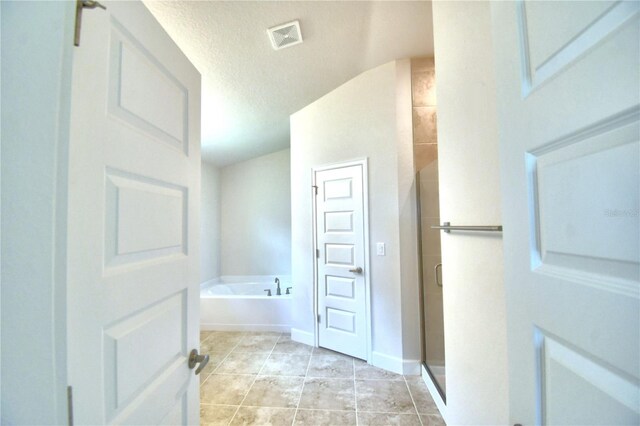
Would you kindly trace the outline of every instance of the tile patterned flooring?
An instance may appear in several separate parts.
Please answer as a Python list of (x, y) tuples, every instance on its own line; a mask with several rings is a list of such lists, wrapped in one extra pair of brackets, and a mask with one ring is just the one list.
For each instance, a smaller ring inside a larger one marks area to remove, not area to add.
[(324, 349), (312, 347), (292, 341), (288, 334), (275, 333), (201, 331), (201, 353), (210, 354), (210, 362), (200, 375), (201, 408), (200, 413), (202, 425), (390, 425), (446, 426), (420, 376), (403, 376), (374, 367), (362, 361)]

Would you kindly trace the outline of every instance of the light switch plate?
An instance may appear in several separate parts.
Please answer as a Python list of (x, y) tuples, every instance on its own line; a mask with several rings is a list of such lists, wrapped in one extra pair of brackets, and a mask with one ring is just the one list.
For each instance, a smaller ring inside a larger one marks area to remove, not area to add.
[(385, 243), (382, 242), (378, 242), (376, 246), (378, 256), (385, 256)]

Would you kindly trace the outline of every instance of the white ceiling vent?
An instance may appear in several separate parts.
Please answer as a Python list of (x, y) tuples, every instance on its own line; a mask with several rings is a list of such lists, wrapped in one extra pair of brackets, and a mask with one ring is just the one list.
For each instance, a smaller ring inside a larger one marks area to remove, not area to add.
[(273, 27), (268, 29), (267, 32), (271, 41), (273, 49), (277, 50), (292, 46), (303, 42), (300, 28), (299, 21), (295, 21)]

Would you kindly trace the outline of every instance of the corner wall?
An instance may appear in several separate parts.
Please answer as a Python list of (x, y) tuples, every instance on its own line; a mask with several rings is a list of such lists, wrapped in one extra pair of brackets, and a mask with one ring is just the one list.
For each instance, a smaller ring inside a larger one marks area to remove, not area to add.
[[(413, 175), (412, 156), (410, 71), (409, 60), (388, 63), (363, 73), (291, 116), (291, 176), (292, 232), (292, 279), (296, 289), (293, 302), (293, 338), (313, 344), (315, 328), (313, 274), (314, 249), (312, 236), (312, 167), (364, 158), (368, 158), (371, 301), (371, 316), (373, 335), (371, 363), (400, 372), (405, 370), (404, 360), (417, 361), (420, 353), (411, 353), (412, 344), (402, 341), (410, 337), (417, 339), (414, 346), (418, 347), (418, 298), (412, 296), (412, 289), (417, 293), (417, 264), (412, 265), (416, 276), (415, 283), (409, 282), (414, 273), (409, 269), (402, 275), (402, 256), (406, 255), (405, 264), (415, 255), (416, 234), (405, 240), (415, 222), (415, 209), (413, 222), (404, 223), (402, 218), (411, 213), (406, 198), (410, 195)], [(378, 241), (386, 244), (386, 256), (376, 256), (375, 246)], [(403, 312), (416, 315), (403, 321)], [(403, 294), (403, 277), (408, 288)]]
[(221, 194), (220, 214), (221, 220), (220, 243), (220, 275), (286, 275), (291, 275), (291, 196), (290, 150), (286, 149), (274, 153), (225, 167), (220, 170)]
[[(433, 2), (438, 111), (438, 141), (440, 176), (440, 215), (442, 221), (449, 221), (454, 225), (492, 225), (501, 223), (501, 204), (495, 79), (489, 2)], [(445, 419), (448, 424), (463, 425), (508, 424), (508, 391), (505, 300), (503, 277), (502, 237), (498, 234), (464, 233), (442, 234), (443, 290), (446, 358), (447, 404)]]
[(200, 267), (200, 283), (220, 276), (220, 221), (221, 207), (220, 184), (220, 171), (216, 166), (202, 161), (201, 166), (201, 206), (200, 223), (201, 229), (200, 242), (201, 248), (200, 252), (201, 256)]

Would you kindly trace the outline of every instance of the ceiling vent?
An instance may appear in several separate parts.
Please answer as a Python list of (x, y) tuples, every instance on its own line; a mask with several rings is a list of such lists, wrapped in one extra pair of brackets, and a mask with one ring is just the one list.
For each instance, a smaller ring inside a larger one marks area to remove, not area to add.
[(277, 50), (292, 46), (303, 42), (300, 28), (299, 21), (294, 21), (289, 23), (284, 24), (273, 27), (267, 30), (273, 48)]

